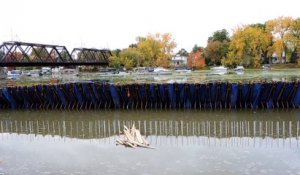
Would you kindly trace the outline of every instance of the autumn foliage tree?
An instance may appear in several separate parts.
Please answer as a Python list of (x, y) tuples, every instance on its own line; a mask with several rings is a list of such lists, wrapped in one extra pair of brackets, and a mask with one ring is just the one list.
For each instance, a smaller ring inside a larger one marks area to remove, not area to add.
[(167, 33), (163, 34), (158, 33), (156, 34), (150, 34), (145, 37), (137, 37), (137, 44), (131, 44), (129, 48), (123, 50), (116, 55), (110, 58), (110, 66), (115, 67), (122, 67), (131, 68), (141, 66), (156, 66), (169, 67), (169, 63), (171, 58), (173, 54), (173, 50), (177, 45), (171, 35)]
[(229, 47), (229, 51), (226, 57), (227, 58), (222, 59), (223, 66), (224, 65), (225, 65), (229, 67), (234, 67), (241, 64), (248, 67), (259, 67), (260, 65), (261, 58), (264, 53), (267, 52), (271, 45), (272, 37), (271, 35), (260, 28), (249, 26), (244, 26), (235, 30), (235, 31), (231, 39), (231, 41)]
[(219, 65), (221, 64), (221, 59), (225, 57), (228, 52), (229, 42), (230, 41), (229, 34), (226, 29), (222, 29), (222, 30), (215, 31), (212, 36), (211, 35), (208, 39), (207, 45), (205, 49), (205, 56), (208, 63), (208, 64)]
[(294, 20), (290, 17), (278, 17), (280, 18), (273, 19), (266, 22), (266, 30), (269, 32), (273, 35), (273, 41), (274, 43), (272, 48), (278, 58), (279, 58), (280, 62), (285, 62), (285, 55), (287, 52), (287, 45), (289, 41), (289, 37), (288, 36), (290, 32), (290, 31), (293, 21)]
[(140, 52), (142, 60), (145, 62), (145, 65), (156, 66), (160, 66), (167, 67), (169, 66), (169, 62), (171, 58), (173, 53), (173, 49), (175, 48), (177, 44), (176, 43), (172, 38), (171, 34), (166, 33), (164, 34), (157, 33), (155, 34), (149, 34), (146, 38), (138, 37), (137, 50)]
[(203, 50), (199, 49), (200, 50), (195, 50), (195, 51), (190, 53), (187, 61), (188, 67), (191, 67), (193, 69), (201, 69), (205, 67), (205, 58), (203, 56)]

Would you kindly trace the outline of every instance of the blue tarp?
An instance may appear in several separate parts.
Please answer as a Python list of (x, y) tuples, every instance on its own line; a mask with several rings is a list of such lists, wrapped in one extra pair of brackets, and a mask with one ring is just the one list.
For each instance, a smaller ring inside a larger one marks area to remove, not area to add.
[(234, 83), (232, 84), (231, 85), (231, 94), (230, 101), (231, 99), (230, 106), (232, 108), (236, 108), (237, 106), (236, 107), (237, 103), (238, 91), (238, 84)]
[(110, 85), (110, 90), (111, 94), (114, 104), (115, 108), (120, 108), (121, 106), (120, 98), (116, 88), (114, 85)]
[(6, 98), (10, 105), (11, 109), (14, 109), (12, 110), (16, 109), (17, 105), (15, 101), (9, 92), (8, 89), (2, 89), (2, 93), (5, 98)]

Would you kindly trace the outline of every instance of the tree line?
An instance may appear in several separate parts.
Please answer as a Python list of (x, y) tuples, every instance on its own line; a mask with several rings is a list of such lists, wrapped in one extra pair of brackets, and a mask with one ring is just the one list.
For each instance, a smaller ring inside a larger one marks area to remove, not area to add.
[[(265, 23), (250, 24), (237, 27), (230, 36), (228, 31), (225, 29), (217, 30), (208, 38), (206, 47), (203, 47), (195, 45), (190, 53), (182, 48), (175, 54), (182, 56), (186, 56), (188, 59), (188, 66), (193, 68), (200, 69), (206, 66), (219, 65), (223, 65), (229, 67), (234, 67), (238, 65), (242, 65), (248, 67), (259, 68), (261, 64), (282, 63), (289, 63), (300, 64), (299, 58), (300, 42), (300, 18), (294, 19), (291, 17), (278, 17), (278, 18), (266, 21)], [(150, 34), (145, 37), (137, 37), (136, 42), (123, 50), (117, 49), (113, 51), (113, 55), (110, 59), (110, 66), (118, 68), (124, 67), (130, 69), (134, 67), (145, 66), (157, 66), (170, 67), (170, 58), (175, 55), (174, 50), (176, 48), (177, 44), (170, 34), (167, 33), (163, 34), (158, 33), (156, 34)]]

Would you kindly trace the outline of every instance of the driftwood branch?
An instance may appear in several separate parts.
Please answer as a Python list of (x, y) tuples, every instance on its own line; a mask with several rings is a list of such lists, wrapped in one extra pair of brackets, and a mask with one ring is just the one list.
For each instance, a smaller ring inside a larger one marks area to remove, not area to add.
[(124, 138), (122, 140), (118, 139), (116, 140), (117, 144), (116, 142), (117, 145), (122, 145), (134, 148), (139, 147), (154, 149), (154, 147), (149, 146), (149, 144), (146, 140), (141, 134), (139, 130), (135, 128), (135, 127), (134, 123), (133, 126), (129, 129), (128, 127), (124, 126), (123, 134), (124, 132)]

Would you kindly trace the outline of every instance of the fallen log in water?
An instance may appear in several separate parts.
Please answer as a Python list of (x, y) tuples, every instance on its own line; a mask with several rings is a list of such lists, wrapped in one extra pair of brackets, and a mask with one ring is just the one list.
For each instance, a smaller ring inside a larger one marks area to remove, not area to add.
[(124, 132), (123, 139), (116, 139), (117, 145), (122, 145), (134, 148), (139, 147), (154, 149), (154, 147), (149, 146), (149, 144), (144, 137), (143, 138), (139, 130), (135, 128), (135, 127), (134, 123), (130, 130), (125, 125), (124, 127), (123, 134)]

